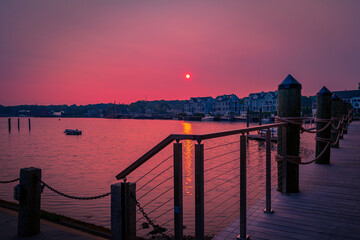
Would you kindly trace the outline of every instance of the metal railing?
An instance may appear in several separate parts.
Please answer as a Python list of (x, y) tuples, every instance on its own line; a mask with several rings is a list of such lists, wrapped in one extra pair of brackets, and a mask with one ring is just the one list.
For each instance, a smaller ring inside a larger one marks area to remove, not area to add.
[[(195, 239), (204, 239), (205, 234), (215, 234), (219, 226), (214, 220), (230, 209), (240, 209), (232, 212), (232, 215), (238, 213), (241, 219), (240, 224), (240, 232), (246, 235), (246, 211), (247, 205), (246, 186), (247, 174), (246, 170), (247, 156), (246, 150), (247, 146), (246, 136), (249, 132), (267, 129), (266, 138), (266, 201), (265, 212), (272, 213), (271, 206), (271, 153), (270, 128), (285, 127), (289, 124), (282, 122), (228, 131), (200, 135), (186, 134), (172, 134), (163, 140), (116, 176), (117, 179), (122, 179), (127, 182), (128, 176), (174, 141), (173, 154), (161, 161), (154, 167), (139, 178), (136, 183), (144, 181), (146, 177), (150, 178), (137, 189), (137, 193), (141, 193), (136, 199), (138, 203), (146, 198), (146, 203), (141, 203), (141, 215), (144, 216), (148, 223), (144, 223), (136, 230), (140, 231), (144, 228), (155, 225), (156, 226), (151, 233), (156, 234), (162, 233), (159, 237), (169, 237), (168, 234), (173, 230), (174, 239), (183, 239), (183, 188), (182, 143), (179, 141), (196, 141), (195, 150)], [(240, 141), (233, 141), (205, 148), (201, 141), (236, 135), (240, 135)], [(235, 148), (229, 149), (217, 155), (204, 159), (204, 150), (209, 150), (227, 146), (228, 147), (237, 144)], [(172, 221), (174, 227), (167, 228), (154, 224), (155, 221), (172, 212), (173, 211), (174, 217), (163, 221), (162, 226), (168, 225)], [(219, 180), (221, 176), (235, 170), (239, 172), (231, 180), (234, 184), (228, 184), (224, 180)], [(218, 174), (213, 173), (210, 179), (205, 179), (204, 175), (210, 172), (214, 172), (224, 168), (230, 165), (230, 169), (220, 171)], [(204, 212), (204, 205), (209, 204), (223, 196), (220, 203), (213, 204), (208, 211)], [(205, 183), (210, 183), (215, 181), (219, 182), (211, 188), (205, 190)], [(211, 161), (219, 161), (219, 163), (208, 168), (206, 164)], [(227, 185), (223, 192), (217, 189), (224, 184)], [(205, 231), (204, 226), (212, 226), (212, 229)], [(212, 197), (208, 199), (203, 199), (211, 192)], [(205, 221), (205, 214), (210, 215), (209, 220)], [(220, 191), (216, 195), (214, 191)], [(154, 202), (158, 202), (156, 208)], [(146, 208), (152, 204), (152, 208)], [(169, 161), (173, 157), (173, 162)]]

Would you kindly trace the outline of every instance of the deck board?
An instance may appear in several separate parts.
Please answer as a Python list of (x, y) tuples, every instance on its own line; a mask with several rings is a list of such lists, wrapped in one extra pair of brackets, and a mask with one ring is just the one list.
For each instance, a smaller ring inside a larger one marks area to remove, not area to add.
[[(340, 140), (340, 148), (336, 149), (331, 149), (331, 165), (326, 165), (312, 164), (300, 166), (300, 192), (293, 194), (284, 194), (277, 192), (274, 188), (272, 191), (272, 207), (275, 211), (274, 214), (265, 214), (263, 211), (265, 204), (265, 198), (263, 197), (250, 207), (247, 214), (247, 233), (252, 240), (293, 239), (360, 239), (360, 122), (353, 122), (349, 127), (348, 134), (344, 135), (344, 139)], [(235, 239), (239, 232), (239, 219), (238, 219), (217, 235), (213, 239)]]

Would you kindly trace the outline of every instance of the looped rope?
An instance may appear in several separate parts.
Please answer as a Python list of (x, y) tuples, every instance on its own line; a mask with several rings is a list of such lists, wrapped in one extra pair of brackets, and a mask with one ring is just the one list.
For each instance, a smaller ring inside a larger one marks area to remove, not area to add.
[(0, 184), (5, 184), (15, 182), (19, 180), (21, 178), (17, 178), (12, 180), (6, 181), (0, 181)]
[(91, 197), (79, 197), (73, 196), (60, 192), (57, 190), (53, 188), (41, 180), (41, 183), (46, 187), (55, 193), (64, 197), (77, 200), (92, 200), (102, 198), (110, 195), (112, 193), (110, 192), (103, 194)]
[(289, 123), (295, 125), (300, 125), (298, 126), (302, 125), (303, 119), (305, 118), (297, 117), (281, 117), (275, 116), (275, 121), (278, 122), (284, 122)]

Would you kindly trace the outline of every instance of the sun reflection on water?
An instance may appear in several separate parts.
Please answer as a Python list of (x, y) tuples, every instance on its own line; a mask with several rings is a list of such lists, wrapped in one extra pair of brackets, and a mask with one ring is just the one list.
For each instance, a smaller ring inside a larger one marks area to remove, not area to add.
[[(192, 196), (193, 194), (193, 186), (192, 182), (193, 174), (193, 165), (192, 154), (194, 147), (193, 141), (189, 140), (185, 140), (183, 141), (184, 151), (184, 173), (185, 177), (184, 190), (184, 194), (188, 196)], [(193, 124), (184, 122), (182, 123), (183, 127), (183, 133), (186, 134), (193, 134), (192, 125)]]

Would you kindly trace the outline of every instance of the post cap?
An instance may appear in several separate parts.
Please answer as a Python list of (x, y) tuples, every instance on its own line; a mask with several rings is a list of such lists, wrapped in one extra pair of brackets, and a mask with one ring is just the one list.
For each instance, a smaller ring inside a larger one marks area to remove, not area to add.
[(278, 90), (283, 89), (302, 89), (302, 85), (290, 74), (289, 74), (278, 87)]
[(332, 100), (339, 101), (341, 101), (341, 99), (338, 95), (334, 93), (332, 96)]
[(331, 96), (332, 94), (330, 90), (328, 90), (324, 85), (319, 92), (316, 94), (319, 96)]

